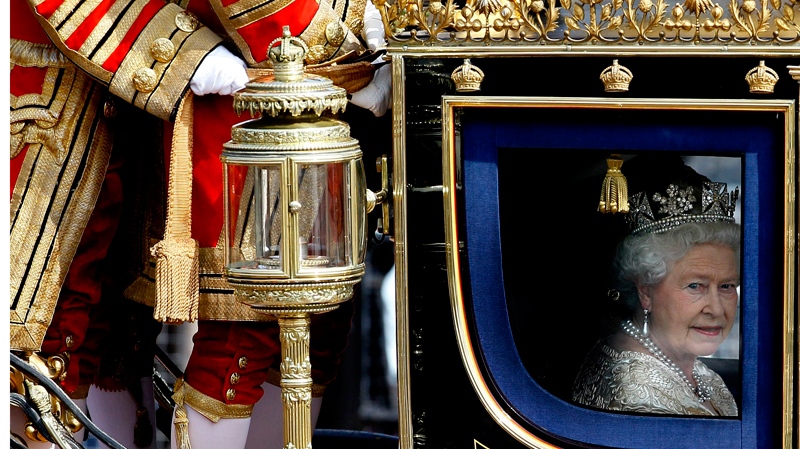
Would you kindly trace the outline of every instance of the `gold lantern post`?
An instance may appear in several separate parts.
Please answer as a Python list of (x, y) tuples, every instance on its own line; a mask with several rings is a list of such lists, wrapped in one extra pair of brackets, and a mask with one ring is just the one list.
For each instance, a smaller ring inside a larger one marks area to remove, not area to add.
[(284, 448), (311, 448), (311, 367), (309, 358), (310, 314), (332, 311), (353, 296), (353, 286), (360, 281), (365, 272), (366, 232), (366, 215), (375, 205), (386, 200), (386, 189), (376, 194), (367, 190), (359, 142), (351, 137), (348, 125), (333, 115), (345, 109), (347, 102), (346, 92), (324, 77), (305, 73), (303, 61), (308, 49), (303, 41), (291, 35), (288, 27), (284, 27), (283, 36), (270, 44), (268, 52), (274, 68), (273, 73), (256, 79), (235, 95), (234, 107), (238, 113), (248, 111), (258, 118), (235, 125), (221, 155), (223, 167), (225, 222), (225, 275), (238, 300), (260, 312), (277, 316), (280, 328), (281, 358), (280, 370), (284, 420)]

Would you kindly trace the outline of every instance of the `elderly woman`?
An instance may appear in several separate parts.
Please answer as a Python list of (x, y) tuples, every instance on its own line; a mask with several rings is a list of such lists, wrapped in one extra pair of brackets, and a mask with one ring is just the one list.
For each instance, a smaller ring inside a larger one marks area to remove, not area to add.
[(703, 181), (695, 187), (670, 183), (664, 192), (642, 192), (631, 197), (631, 213), (628, 221), (635, 229), (618, 247), (614, 268), (617, 274), (617, 290), (631, 313), (614, 334), (599, 341), (589, 353), (574, 383), (573, 400), (581, 404), (607, 410), (649, 413), (719, 416), (737, 416), (738, 410), (733, 397), (720, 376), (697, 359), (714, 353), (728, 336), (733, 325), (738, 301), (740, 230), (731, 217), (738, 190), (728, 197), (724, 184)]

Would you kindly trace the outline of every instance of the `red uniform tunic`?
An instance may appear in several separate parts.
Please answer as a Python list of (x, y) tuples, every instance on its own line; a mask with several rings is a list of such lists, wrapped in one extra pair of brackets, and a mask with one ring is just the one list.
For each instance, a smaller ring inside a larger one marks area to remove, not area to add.
[[(309, 45), (308, 63), (318, 63), (364, 50), (357, 39), (366, 0), (347, 1), (285, 0), (189, 0), (175, 4), (157, 0), (101, 0), (97, 2), (51, 0), (12, 0), (12, 46), (33, 46), (14, 59), (12, 95), (16, 88), (19, 109), (26, 105), (26, 92), (46, 91), (39, 103), (57, 106), (62, 99), (45, 88), (73, 77), (81, 82), (83, 103), (94, 114), (81, 121), (87, 156), (69, 155), (79, 161), (71, 185), (93, 187), (77, 198), (78, 188), (70, 198), (83, 208), (69, 216), (69, 202), (60, 205), (70, 232), (54, 233), (48, 260), (61, 263), (54, 270), (28, 263), (44, 278), (53, 278), (47, 285), (51, 303), (26, 346), (36, 350), (46, 340), (46, 350), (58, 351), (88, 346), (81, 335), (88, 324), (86, 307), (98, 302), (99, 288), (85, 277), (103, 258), (118, 215), (119, 195), (113, 171), (106, 176), (105, 168), (110, 152), (102, 137), (105, 120), (101, 112), (105, 93), (110, 94), (164, 120), (172, 119), (194, 73), (207, 54), (226, 40), (250, 67), (266, 67), (268, 47), (286, 25)], [(269, 368), (277, 366), (276, 322), (254, 322), (269, 319), (236, 302), (221, 276), (221, 249), (217, 247), (222, 226), (220, 150), (230, 136), (230, 126), (244, 119), (233, 114), (231, 97), (209, 96), (195, 98), (193, 203), (193, 236), (201, 244), (201, 320), (195, 340), (195, 350), (186, 372), (187, 383), (213, 399), (233, 404), (253, 404), (261, 395), (259, 386), (269, 375)], [(318, 383), (330, 381), (349, 328), (352, 306), (347, 305), (337, 312), (315, 318), (311, 333), (325, 338), (312, 338), (312, 361)], [(16, 123), (12, 108), (12, 183), (17, 179), (12, 196), (12, 211), (37, 208), (19, 187), (31, 188), (26, 181), (37, 167), (31, 140), (35, 133), (18, 138), (18, 129), (47, 126), (45, 117), (21, 114)], [(126, 293), (129, 298), (152, 305), (152, 267), (148, 267)], [(25, 268), (14, 286), (22, 299), (40, 305), (43, 292), (31, 293), (33, 269)], [(242, 356), (251, 361), (238, 377), (238, 394), (228, 394), (232, 368), (239, 365)], [(50, 326), (59, 289), (64, 300), (59, 300), (64, 325)], [(22, 224), (30, 225), (29, 220), (12, 229), (12, 245), (15, 241), (14, 229), (24, 234)], [(37, 65), (28, 61), (33, 53), (45, 62)], [(31, 333), (29, 323), (22, 323), (20, 334)], [(19, 236), (21, 244), (34, 237)], [(67, 275), (70, 261), (76, 271)], [(90, 213), (99, 195), (98, 209)], [(80, 302), (81, 308), (63, 307)], [(55, 186), (51, 197), (60, 198)], [(53, 259), (53, 248), (62, 249)], [(106, 191), (99, 192), (105, 178)], [(31, 244), (19, 246), (30, 251)]]

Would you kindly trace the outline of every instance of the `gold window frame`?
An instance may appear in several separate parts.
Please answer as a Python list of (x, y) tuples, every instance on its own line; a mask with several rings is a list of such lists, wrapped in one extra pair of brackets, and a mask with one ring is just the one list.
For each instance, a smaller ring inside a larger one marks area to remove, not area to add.
[[(796, 169), (796, 109), (794, 100), (720, 100), (632, 98), (626, 99), (584, 98), (469, 96), (442, 96), (443, 191), (447, 265), (452, 315), (461, 358), (471, 383), (483, 406), (502, 429), (527, 447), (546, 449), (558, 447), (539, 438), (517, 422), (506, 412), (488, 387), (487, 380), (481, 371), (476, 352), (472, 345), (462, 289), (461, 268), (457, 250), (459, 241), (456, 217), (456, 193), (459, 166), (455, 124), (457, 111), (466, 108), (568, 108), (733, 111), (776, 112), (784, 116), (784, 233), (783, 244), (785, 252), (783, 263), (783, 328), (782, 332), (783, 358), (782, 390), (783, 396), (782, 449), (792, 449), (796, 420), (795, 392), (798, 386), (794, 375), (798, 345), (795, 314), (797, 309), (796, 240), (797, 224), (800, 217), (795, 207), (797, 176)], [(411, 447), (410, 428), (410, 403), (407, 366), (399, 372), (401, 448)], [(403, 283), (405, 260), (403, 226), (399, 226), (397, 251), (399, 286)], [(404, 149), (402, 139), (395, 139), (395, 175), (403, 175), (396, 170), (404, 161), (402, 155)], [(407, 358), (409, 345), (406, 334), (398, 342), (400, 368)], [(401, 224), (405, 218), (402, 192), (396, 192), (395, 205)], [(407, 307), (406, 288), (397, 288), (398, 312)], [(404, 328), (407, 318), (403, 313), (398, 313), (398, 328)], [(395, 105), (400, 107), (395, 116), (405, 114), (396, 98)], [(402, 74), (402, 67), (395, 66), (395, 74)]]

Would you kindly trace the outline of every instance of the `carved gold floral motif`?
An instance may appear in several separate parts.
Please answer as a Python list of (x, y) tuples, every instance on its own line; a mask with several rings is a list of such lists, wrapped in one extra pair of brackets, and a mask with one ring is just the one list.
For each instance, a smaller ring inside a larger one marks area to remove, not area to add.
[(282, 363), (281, 361), (281, 372), (283, 378), (298, 379), (302, 379), (310, 375), (311, 371), (311, 365), (308, 357), (302, 362), (298, 363), (293, 361), (287, 356)]
[(795, 20), (796, 11), (800, 6), (800, 0), (731, 0), (722, 4), (707, 0), (689, 0), (671, 4), (664, 0), (468, 0), (461, 9), (453, 0), (424, 2), (420, 0), (375, 0), (375, 5), (381, 13), (389, 40), (406, 44), (462, 44), (471, 42), (560, 44), (639, 43), (741, 45), (765, 44), (774, 45), (794, 44), (800, 40), (800, 26)]
[(235, 290), (236, 299), (255, 308), (281, 309), (288, 308), (318, 307), (322, 307), (339, 304), (351, 298), (353, 294), (353, 282), (339, 282), (341, 283), (317, 284), (299, 284), (288, 286), (273, 285), (248, 288), (240, 287)]

